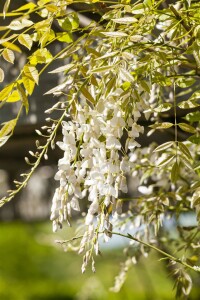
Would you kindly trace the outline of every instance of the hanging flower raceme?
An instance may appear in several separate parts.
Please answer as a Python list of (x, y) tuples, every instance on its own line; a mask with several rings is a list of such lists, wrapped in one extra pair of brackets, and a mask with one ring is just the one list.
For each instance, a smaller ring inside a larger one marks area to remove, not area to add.
[[(54, 232), (62, 224), (64, 220), (69, 220), (71, 214), (71, 210), (80, 210), (79, 201), (86, 196), (90, 203), (86, 218), (86, 225), (93, 224), (95, 217), (101, 211), (103, 206), (107, 207), (114, 204), (118, 198), (120, 192), (127, 193), (128, 189), (127, 186), (126, 177), (130, 172), (129, 158), (126, 151), (134, 151), (134, 148), (141, 146), (135, 140), (143, 131), (143, 127), (135, 123), (140, 115), (139, 112), (131, 117), (125, 120), (124, 112), (117, 103), (115, 104), (111, 102), (107, 101), (103, 110), (100, 114), (97, 109), (93, 109), (88, 106), (77, 104), (77, 114), (70, 121), (62, 123), (63, 141), (56, 144), (65, 152), (63, 158), (59, 160), (58, 165), (59, 170), (54, 178), (60, 182), (60, 187), (56, 189), (55, 194), (53, 199), (51, 220), (53, 220), (53, 226)], [(124, 131), (128, 129), (128, 137), (125, 137), (125, 143), (123, 140)]]

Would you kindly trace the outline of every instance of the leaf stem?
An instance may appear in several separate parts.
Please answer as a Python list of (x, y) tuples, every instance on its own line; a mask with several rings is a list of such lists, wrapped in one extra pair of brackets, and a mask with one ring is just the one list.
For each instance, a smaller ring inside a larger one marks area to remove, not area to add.
[(28, 173), (27, 177), (17, 189), (10, 191), (10, 193), (8, 197), (4, 197), (1, 199), (0, 200), (0, 207), (4, 205), (6, 203), (12, 200), (16, 194), (22, 190), (27, 184), (30, 178), (39, 165), (42, 158), (45, 154), (58, 129), (66, 114), (66, 110), (69, 108), (67, 107), (64, 111), (64, 112), (61, 116), (57, 124), (53, 130), (47, 141), (47, 142), (43, 148), (36, 161), (31, 169), (30, 173)]

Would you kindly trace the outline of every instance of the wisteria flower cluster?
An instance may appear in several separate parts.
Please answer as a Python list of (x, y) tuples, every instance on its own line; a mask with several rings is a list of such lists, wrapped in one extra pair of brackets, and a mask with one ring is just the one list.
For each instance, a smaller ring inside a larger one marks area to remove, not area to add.
[[(88, 263), (92, 261), (92, 270), (95, 271), (94, 255), (100, 254), (99, 242), (103, 236), (106, 242), (115, 234), (128, 239), (132, 242), (124, 251), (127, 259), (116, 281), (115, 291), (119, 290), (131, 265), (137, 261), (141, 255), (147, 256), (149, 249), (155, 250), (169, 261), (176, 284), (178, 295), (190, 293), (192, 282), (187, 270), (199, 272), (199, 256), (200, 186), (200, 166), (199, 162), (200, 148), (200, 114), (199, 109), (200, 89), (199, 85), (200, 63), (200, 28), (199, 24), (200, 8), (198, 1), (180, 0), (170, 4), (166, 1), (148, 0), (133, 2), (129, 0), (109, 1), (75, 1), (41, 0), (27, 3), (18, 10), (10, 13), (13, 18), (9, 25), (1, 26), (1, 30), (6, 32), (0, 40), (2, 58), (9, 63), (13, 63), (15, 59), (15, 52), (21, 53), (21, 47), (26, 47), (31, 53), (16, 79), (0, 91), (0, 108), (8, 102), (17, 102), (21, 104), (16, 118), (3, 123), (0, 132), (0, 146), (4, 145), (11, 136), (23, 109), (29, 112), (29, 97), (39, 82), (40, 76), (54, 62), (59, 63), (57, 68), (49, 71), (54, 77), (58, 75), (60, 83), (45, 93), (55, 96), (56, 102), (47, 112), (58, 116), (46, 118), (48, 125), (36, 132), (47, 140), (44, 145), (38, 139), (35, 153), (30, 150), (31, 160), (26, 157), (26, 161), (31, 167), (30, 172), (22, 174), (23, 181), (15, 181), (15, 189), (9, 191), (7, 196), (0, 200), (0, 206), (9, 201), (25, 186), (43, 158), (48, 159), (47, 150), (57, 145), (63, 152), (63, 157), (58, 160), (58, 170), (54, 179), (59, 182), (53, 197), (50, 217), (53, 223), (54, 233), (66, 223), (70, 224), (72, 215), (81, 215), (83, 222), (74, 238), (60, 243), (83, 254), (83, 273)], [(49, 45), (55, 42), (60, 45), (60, 50), (53, 54)], [(3, 11), (4, 18), (9, 10), (10, 0), (6, 0)], [(173, 249), (179, 249), (180, 259), (172, 255)], [(62, 141), (57, 141), (56, 136), (62, 127)], [(181, 218), (185, 216), (190, 219), (190, 224), (182, 223)], [(0, 82), (4, 81), (4, 70), (0, 67)], [(171, 236), (170, 227), (176, 233)], [(36, 50), (32, 49), (33, 44), (38, 46)]]

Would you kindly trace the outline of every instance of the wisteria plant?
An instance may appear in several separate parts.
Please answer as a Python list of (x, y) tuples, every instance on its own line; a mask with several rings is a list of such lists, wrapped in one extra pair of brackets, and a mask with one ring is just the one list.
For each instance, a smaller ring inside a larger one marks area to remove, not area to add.
[[(9, 10), (10, 1), (6, 0), (1, 18), (11, 19), (9, 25), (1, 26), (0, 55), (10, 63), (14, 62), (16, 52), (23, 52), (26, 47), (30, 54), (25, 64), (14, 81), (0, 90), (0, 106), (7, 105), (7, 102), (21, 102), (17, 117), (4, 123), (0, 130), (0, 145), (3, 146), (12, 134), (23, 109), (29, 111), (29, 98), (39, 83), (41, 73), (48, 72), (54, 76), (59, 75), (63, 82), (46, 92), (54, 97), (55, 104), (46, 113), (57, 111), (61, 116), (57, 119), (46, 118), (47, 126), (37, 133), (47, 138), (45, 144), (36, 143), (36, 151), (31, 153), (32, 159), (26, 159), (31, 166), (30, 172), (23, 174), (23, 182), (15, 181), (16, 187), (0, 201), (1, 206), (10, 200), (24, 188), (43, 157), (47, 158), (48, 149), (57, 146), (63, 151), (63, 156), (58, 162), (58, 170), (55, 177), (59, 184), (53, 197), (50, 217), (52, 221), (54, 232), (69, 224), (74, 211), (81, 211), (82, 224), (73, 239), (59, 242), (66, 247), (83, 254), (82, 273), (90, 262), (95, 272), (95, 257), (100, 253), (99, 242), (101, 238), (109, 242), (113, 235), (118, 235), (131, 241), (126, 250), (126, 260), (115, 282), (114, 291), (118, 291), (124, 282), (127, 271), (142, 255), (147, 255), (150, 250), (155, 250), (170, 263), (168, 267), (175, 281), (178, 296), (189, 295), (192, 285), (191, 272), (200, 272), (199, 262), (200, 178), (200, 111), (200, 5), (199, 1), (188, 0), (172, 1), (157, 0), (131, 1), (127, 0), (109, 1), (43, 0), (31, 1), (15, 10)], [(188, 226), (180, 222), (182, 217), (195, 216), (195, 222)], [(63, 48), (55, 54), (51, 53), (49, 47), (53, 43), (59, 43)], [(0, 82), (4, 82), (4, 70), (0, 67)], [(56, 134), (62, 128), (62, 141), (58, 141)], [(59, 67), (52, 69), (51, 64), (56, 61), (60, 63)], [(176, 234), (175, 237), (170, 235), (168, 223)]]

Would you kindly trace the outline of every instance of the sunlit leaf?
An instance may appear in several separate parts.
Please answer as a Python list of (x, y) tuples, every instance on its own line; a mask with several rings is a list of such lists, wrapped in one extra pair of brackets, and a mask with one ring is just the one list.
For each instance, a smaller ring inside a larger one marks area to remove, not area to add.
[(65, 82), (61, 84), (56, 86), (56, 87), (53, 88), (46, 92), (45, 95), (57, 93), (61, 93), (61, 92), (67, 85), (67, 83)]
[(25, 65), (23, 69), (23, 71), (25, 75), (26, 76), (30, 79), (34, 81), (37, 85), (39, 80), (39, 75), (37, 69), (36, 70), (35, 66), (29, 65)]
[(73, 12), (75, 13), (71, 13), (69, 16), (69, 19), (71, 23), (72, 29), (73, 30), (77, 29), (79, 26), (79, 18), (76, 12)]
[(199, 122), (200, 120), (200, 112), (198, 111), (194, 112), (192, 112), (187, 114), (187, 115), (183, 118), (189, 122), (193, 123), (194, 122)]
[(131, 73), (126, 70), (121, 68), (120, 71), (119, 75), (121, 78), (123, 80), (127, 82), (134, 82), (134, 80), (133, 76), (130, 74)]
[(10, 25), (8, 27), (9, 29), (14, 30), (20, 30), (26, 27), (31, 27), (29, 26), (33, 25), (33, 22), (27, 19), (22, 19), (22, 21), (18, 20), (15, 20), (11, 21)]
[(101, 60), (107, 58), (109, 58), (115, 56), (118, 52), (119, 51), (115, 51), (113, 52), (109, 52), (104, 55), (99, 57), (94, 60), (96, 61)]
[(21, 86), (21, 85), (17, 83), (17, 87), (20, 97), (21, 100), (25, 108), (26, 112), (27, 114), (29, 110), (29, 104), (28, 99), (25, 92)]
[(4, 47), (12, 50), (20, 53), (22, 52), (20, 48), (16, 45), (12, 43), (8, 42), (5, 42), (1, 44), (4, 46)]
[(0, 82), (3, 82), (4, 78), (4, 73), (3, 69), (0, 68)]
[(39, 49), (34, 52), (32, 56), (31, 54), (30, 60), (29, 58), (30, 64), (34, 66), (38, 64), (49, 63), (53, 58), (52, 54), (50, 52), (47, 48), (42, 48), (44, 49)]
[(50, 12), (54, 13), (58, 11), (58, 7), (56, 5), (52, 4), (48, 4), (47, 6), (46, 4), (46, 9)]
[(57, 33), (56, 36), (57, 40), (62, 42), (71, 43), (73, 42), (73, 38), (72, 34), (67, 32), (68, 33)]
[(163, 167), (170, 164), (172, 160), (173, 161), (175, 157), (175, 155), (171, 155), (169, 156), (161, 161), (160, 160), (159, 164), (156, 165), (159, 167)]
[(10, 103), (17, 102), (20, 100), (20, 96), (18, 90), (13, 90), (11, 94), (7, 97), (6, 102)]
[(5, 87), (5, 88), (0, 91), (0, 101), (4, 101), (9, 95), (12, 91), (14, 86), (14, 84), (9, 84), (9, 85)]
[(81, 91), (81, 92), (88, 101), (89, 99), (89, 102), (92, 102), (90, 103), (95, 104), (95, 100), (89, 91), (84, 87), (82, 87), (80, 91)]
[(14, 62), (15, 56), (12, 50), (8, 49), (4, 49), (2, 53), (3, 58), (7, 61), (13, 64)]
[(177, 160), (173, 165), (171, 171), (171, 180), (174, 184), (177, 180), (179, 175), (179, 171), (180, 167), (178, 163), (177, 164)]
[(13, 131), (15, 126), (16, 126), (17, 119), (13, 119), (9, 121), (4, 123), (3, 127), (0, 130), (0, 138), (1, 138), (8, 135), (9, 134)]
[(9, 8), (10, 4), (10, 0), (6, 0), (3, 8), (3, 13), (4, 19), (6, 16), (6, 14)]
[(164, 103), (153, 109), (155, 112), (159, 112), (159, 113), (167, 111), (171, 109), (172, 108), (172, 104), (170, 103)]
[(178, 123), (178, 125), (183, 131), (191, 133), (196, 133), (196, 129), (190, 125), (186, 123)]
[(165, 150), (173, 146), (174, 145), (174, 141), (171, 141), (164, 143), (160, 145), (154, 149), (154, 152), (157, 152)]
[(122, 17), (124, 18), (120, 18), (112, 19), (113, 22), (121, 24), (131, 24), (139, 21), (138, 20), (138, 19), (134, 17)]
[(113, 66), (105, 66), (103, 67), (96, 68), (92, 70), (91, 69), (91, 73), (98, 73), (105, 72), (106, 71), (111, 70), (115, 67)]
[(6, 135), (8, 136), (2, 136), (0, 139), (0, 147), (1, 147), (7, 142), (11, 135)]
[(35, 81), (34, 81), (29, 77), (25, 76), (27, 75), (22, 74), (22, 81), (25, 89), (30, 96), (33, 92), (35, 85)]
[(66, 72), (73, 68), (74, 66), (74, 64), (69, 64), (62, 66), (55, 69), (47, 73), (55, 73)]
[(183, 156), (181, 156), (181, 161), (188, 169), (193, 170), (193, 167), (189, 160), (185, 157)]
[(199, 145), (200, 143), (200, 136), (196, 135), (193, 135), (188, 138), (188, 139), (191, 143)]
[(169, 122), (165, 122), (161, 123), (156, 123), (149, 126), (150, 127), (154, 129), (167, 129), (173, 126), (174, 126), (174, 124)]
[(0, 44), (2, 44), (10, 40), (15, 38), (16, 36), (17, 38), (17, 34), (13, 34), (9, 36), (10, 37), (0, 39)]
[(28, 3), (24, 5), (23, 5), (14, 11), (32, 10), (36, 7), (36, 4), (32, 3), (34, 2), (29, 2), (31, 3)]
[(188, 148), (184, 143), (180, 142), (178, 143), (180, 151), (189, 159), (193, 159), (192, 158), (191, 154)]
[(18, 40), (20, 44), (21, 44), (30, 50), (32, 46), (33, 42), (33, 41), (30, 35), (28, 34), (21, 34), (20, 36), (19, 34)]
[(186, 88), (194, 84), (195, 83), (195, 79), (194, 78), (190, 78), (180, 77), (182, 78), (178, 78), (176, 81), (176, 83), (179, 87), (183, 88)]
[(189, 109), (199, 107), (200, 105), (199, 103), (196, 103), (196, 100), (185, 100), (187, 101), (183, 101), (178, 104), (178, 107), (182, 109)]
[(116, 31), (114, 32), (101, 32), (102, 34), (106, 36), (115, 38), (120, 37), (118, 38), (123, 37), (127, 37), (127, 34), (124, 32)]

